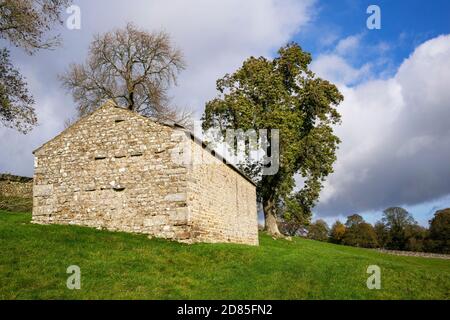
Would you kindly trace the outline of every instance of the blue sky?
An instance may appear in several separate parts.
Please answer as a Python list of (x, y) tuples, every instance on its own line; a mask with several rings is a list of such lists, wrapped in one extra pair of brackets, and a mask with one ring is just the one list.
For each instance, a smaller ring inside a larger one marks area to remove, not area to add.
[[(324, 46), (320, 38), (329, 37), (338, 40), (354, 34), (363, 34), (367, 46), (375, 47), (381, 43), (389, 44), (390, 49), (386, 54), (397, 67), (403, 60), (411, 54), (415, 47), (427, 40), (442, 34), (447, 34), (450, 30), (450, 1), (442, 0), (425, 1), (421, 0), (393, 0), (377, 1), (355, 0), (328, 0), (319, 2), (313, 24), (309, 25), (307, 29), (294, 37), (306, 50), (316, 55), (330, 47)], [(370, 14), (365, 13), (369, 5), (378, 5), (381, 10), (381, 30), (368, 30), (365, 23)], [(371, 58), (371, 55), (359, 57), (354, 63), (362, 63)]]
[[(330, 223), (353, 213), (362, 213), (370, 223), (380, 219), (382, 210), (390, 206), (398, 205), (407, 208), (421, 224), (426, 225), (435, 210), (450, 206), (450, 95), (450, 0), (419, 1), (303, 0), (231, 0), (221, 1), (199, 0), (134, 0), (131, 6), (127, 1), (95, 0), (73, 0), (81, 11), (81, 30), (72, 30), (62, 27), (57, 30), (62, 34), (63, 46), (52, 51), (42, 51), (30, 57), (19, 49), (11, 48), (13, 61), (26, 77), (35, 99), (39, 125), (29, 135), (24, 136), (11, 129), (0, 127), (0, 171), (30, 176), (34, 173), (32, 150), (64, 130), (64, 120), (75, 115), (75, 106), (71, 97), (63, 91), (57, 77), (72, 62), (83, 62), (93, 35), (124, 26), (128, 21), (147, 30), (164, 30), (171, 34), (174, 43), (183, 51), (187, 64), (186, 70), (180, 74), (178, 84), (171, 92), (173, 104), (193, 109), (199, 119), (206, 103), (216, 95), (215, 81), (226, 73), (235, 71), (250, 55), (273, 57), (278, 48), (291, 41), (296, 41), (306, 50), (313, 54), (312, 70), (319, 76), (335, 83), (346, 98), (339, 108), (342, 115), (342, 124), (335, 129), (342, 141), (333, 173), (327, 180), (315, 211), (315, 218), (323, 218)], [(369, 30), (366, 26), (367, 15), (366, 10), (369, 5), (378, 5), (381, 10), (381, 30)]]

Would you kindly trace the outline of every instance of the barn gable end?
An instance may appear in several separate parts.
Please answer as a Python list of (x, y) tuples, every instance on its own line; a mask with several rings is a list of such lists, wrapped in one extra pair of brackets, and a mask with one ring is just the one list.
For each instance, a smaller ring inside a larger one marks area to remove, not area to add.
[(41, 224), (74, 224), (104, 229), (139, 233), (191, 243), (200, 241), (213, 242), (231, 242), (257, 244), (257, 227), (255, 186), (237, 171), (216, 158), (205, 165), (190, 165), (174, 161), (173, 152), (187, 145), (204, 156), (214, 158), (183, 129), (159, 123), (111, 104), (107, 103), (35, 151), (35, 167), (33, 193), (33, 222)]

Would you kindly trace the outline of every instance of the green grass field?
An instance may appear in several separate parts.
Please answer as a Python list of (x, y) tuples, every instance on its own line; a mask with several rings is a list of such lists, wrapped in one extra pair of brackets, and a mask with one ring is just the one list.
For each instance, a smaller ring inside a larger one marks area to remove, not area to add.
[[(450, 299), (450, 261), (446, 260), (386, 255), (370, 250), (341, 246), (296, 238), (291, 241), (275, 240), (261, 233), (259, 247), (228, 244), (205, 244), (187, 245), (130, 234), (104, 231), (74, 226), (43, 226), (30, 224), (31, 215), (27, 213), (8, 213), (0, 210), (0, 299)], [(78, 265), (81, 269), (81, 290), (66, 289), (66, 268), (71, 265)], [(381, 290), (370, 290), (366, 288), (367, 270), (368, 265), (378, 265), (381, 269)]]

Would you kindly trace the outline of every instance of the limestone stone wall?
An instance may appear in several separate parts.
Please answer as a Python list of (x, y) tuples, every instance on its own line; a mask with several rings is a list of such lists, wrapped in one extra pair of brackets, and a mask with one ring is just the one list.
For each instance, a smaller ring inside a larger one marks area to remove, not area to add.
[(93, 114), (83, 119), (35, 152), (35, 173), (34, 177), (33, 222), (44, 224), (52, 223), (81, 225), (114, 230), (143, 233), (165, 238), (181, 240), (189, 238), (187, 215), (183, 209), (186, 205), (186, 168), (171, 161), (170, 149), (178, 143), (179, 136), (174, 135), (174, 129), (149, 120), (122, 108), (105, 105)]
[(0, 174), (0, 196), (8, 197), (12, 197), (31, 198), (32, 194), (32, 190), (33, 184), (32, 178), (18, 176), (7, 174)]
[(256, 199), (256, 187), (235, 170), (226, 165), (218, 158), (213, 155), (199, 144), (191, 140), (191, 147), (193, 151), (194, 163), (188, 174), (188, 206), (191, 211), (191, 218), (193, 227), (192, 231), (197, 241), (212, 242), (228, 242), (258, 245), (258, 233)]
[[(229, 242), (258, 244), (255, 187), (236, 171), (205, 151), (200, 144), (193, 141), (184, 129), (162, 124), (110, 104), (106, 104), (91, 115), (82, 119), (64, 132), (35, 151), (35, 168), (33, 194), (33, 222), (41, 224), (73, 224), (120, 231), (141, 233), (188, 243), (199, 242)], [(204, 156), (213, 159), (213, 164), (195, 165), (174, 161), (174, 156), (187, 144)]]

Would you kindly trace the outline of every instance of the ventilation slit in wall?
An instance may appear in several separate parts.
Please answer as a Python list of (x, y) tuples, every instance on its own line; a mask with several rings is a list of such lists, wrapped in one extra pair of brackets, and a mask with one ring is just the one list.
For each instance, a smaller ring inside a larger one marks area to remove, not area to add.
[(95, 156), (95, 160), (101, 160), (106, 159), (106, 156)]
[(143, 155), (143, 153), (139, 152), (134, 152), (136, 153), (132, 153), (131, 156), (132, 157), (138, 157)]
[(122, 119), (116, 119), (115, 122), (116, 123), (124, 122), (126, 120)]

